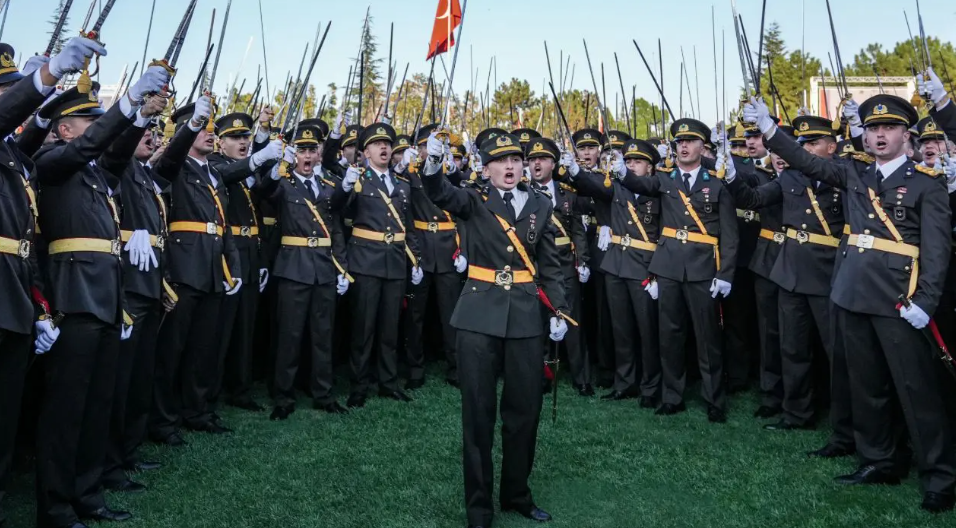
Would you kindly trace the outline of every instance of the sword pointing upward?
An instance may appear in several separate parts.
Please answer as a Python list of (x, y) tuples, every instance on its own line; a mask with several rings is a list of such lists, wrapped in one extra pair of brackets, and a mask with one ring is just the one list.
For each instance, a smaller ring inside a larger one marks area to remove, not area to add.
[(63, 5), (61, 12), (53, 31), (44, 55), (50, 57), (57, 43), (58, 42), (73, 2), (73, 0), (67, 0)]

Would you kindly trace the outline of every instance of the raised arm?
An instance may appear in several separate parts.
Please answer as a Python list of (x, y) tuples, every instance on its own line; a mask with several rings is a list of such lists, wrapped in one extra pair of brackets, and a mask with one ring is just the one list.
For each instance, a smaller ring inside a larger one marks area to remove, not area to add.
[(604, 186), (605, 178), (604, 174), (595, 173), (581, 169), (576, 176), (570, 178), (570, 184), (574, 186), (581, 195), (604, 202), (610, 202), (613, 198), (613, 187), (608, 187)]
[(779, 183), (779, 179), (767, 183), (753, 188), (745, 182), (744, 182), (739, 175), (731, 182), (727, 182), (726, 187), (732, 194), (736, 207), (743, 209), (755, 209), (775, 205), (782, 203), (783, 197), (783, 193)]
[(440, 170), (431, 175), (423, 175), (421, 179), (427, 196), (438, 207), (448, 211), (452, 214), (466, 220), (470, 218), (474, 210), (475, 202), (478, 198), (475, 194), (462, 188), (453, 186), (442, 174)]
[(188, 123), (187, 125), (180, 128), (167, 146), (165, 151), (153, 167), (153, 171), (161, 177), (173, 183), (179, 176), (183, 164), (194, 141), (198, 134), (199, 129), (193, 130)]
[(836, 160), (822, 158), (806, 151), (795, 141), (785, 135), (774, 130), (769, 136), (765, 135), (765, 142), (768, 148), (789, 164), (791, 168), (801, 172), (811, 179), (822, 181), (835, 187), (846, 188), (847, 184), (846, 165)]
[(662, 176), (656, 174), (648, 177), (640, 177), (628, 170), (626, 175), (620, 180), (626, 189), (633, 193), (652, 196), (660, 196), (660, 179)]
[(0, 97), (0, 137), (5, 137), (13, 133), (44, 101), (47, 96), (56, 86), (44, 86), (41, 79), (40, 70), (30, 75), (25, 77), (15, 84)]

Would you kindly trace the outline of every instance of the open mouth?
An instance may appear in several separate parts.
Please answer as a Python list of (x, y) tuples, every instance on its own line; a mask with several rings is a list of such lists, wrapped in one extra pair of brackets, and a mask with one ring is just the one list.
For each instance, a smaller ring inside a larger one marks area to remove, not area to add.
[(883, 140), (877, 140), (875, 143), (875, 148), (879, 150), (884, 150), (887, 146), (887, 142)]
[(504, 174), (504, 182), (507, 184), (514, 184), (516, 181), (516, 173), (512, 171), (509, 171)]
[(240, 147), (239, 150), (240, 155), (243, 157), (245, 157), (248, 151), (248, 147)]

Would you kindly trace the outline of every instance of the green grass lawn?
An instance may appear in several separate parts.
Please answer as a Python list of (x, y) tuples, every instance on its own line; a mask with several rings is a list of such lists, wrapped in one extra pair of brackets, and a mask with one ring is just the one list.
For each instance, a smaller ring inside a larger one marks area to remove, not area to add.
[[(546, 398), (531, 486), (537, 503), (556, 517), (551, 527), (597, 528), (666, 527), (950, 527), (956, 525), (956, 514), (935, 517), (918, 510), (921, 497), (914, 471), (901, 487), (840, 487), (830, 478), (854, 469), (855, 460), (822, 461), (808, 459), (804, 452), (822, 446), (828, 432), (768, 432), (750, 415), (757, 404), (752, 394), (733, 398), (728, 424), (710, 425), (695, 394), (687, 413), (663, 418), (638, 408), (635, 400), (611, 403), (575, 395), (566, 384), (560, 393), (558, 424), (550, 423), (550, 397)], [(133, 511), (135, 519), (121, 526), (184, 528), (189, 527), (416, 528), (465, 526), (460, 455), (460, 397), (435, 371), (425, 388), (415, 393), (416, 402), (405, 404), (374, 398), (365, 408), (341, 418), (312, 410), (308, 399), (300, 399), (299, 408), (287, 422), (270, 422), (267, 414), (224, 409), (221, 415), (237, 432), (227, 436), (188, 434), (189, 446), (181, 450), (148, 446), (145, 454), (166, 464), (162, 470), (137, 477), (151, 488), (142, 495), (111, 495), (110, 504)], [(32, 481), (21, 475), (14, 479), (5, 505), (11, 516), (10, 528), (33, 527)], [(496, 516), (496, 527), (529, 527), (535, 523), (511, 513)]]

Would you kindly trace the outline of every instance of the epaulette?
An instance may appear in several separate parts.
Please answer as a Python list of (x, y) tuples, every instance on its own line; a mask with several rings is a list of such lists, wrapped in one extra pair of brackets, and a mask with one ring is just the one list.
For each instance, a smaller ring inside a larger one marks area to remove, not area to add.
[(563, 182), (559, 182), (559, 184), (560, 188), (566, 191), (574, 193), (577, 193), (577, 190), (572, 186)]
[(534, 186), (536, 187), (532, 187), (532, 190), (537, 193), (547, 197), (549, 200), (553, 197), (552, 196), (548, 189), (547, 189), (540, 187)]
[(711, 176), (717, 177), (718, 175), (717, 171), (715, 170), (708, 170), (707, 173)]
[(855, 152), (850, 155), (854, 160), (862, 162), (868, 165), (875, 161), (873, 157), (865, 153)]
[(768, 174), (774, 174), (775, 172), (771, 167), (764, 165), (760, 165), (762, 166), (756, 166), (757, 169), (762, 171)]
[(915, 169), (920, 172), (934, 178), (938, 177), (941, 173), (932, 168), (925, 166), (921, 164), (916, 164)]
[(672, 172), (674, 169), (674, 167), (657, 167), (657, 169), (656, 170), (668, 173)]
[(324, 178), (320, 178), (325, 184), (331, 187), (335, 187), (336, 185), (336, 183), (328, 179), (323, 177)]
[(566, 175), (567, 171), (566, 167), (562, 165), (558, 168), (557, 173), (558, 177), (563, 179)]
[(406, 178), (402, 176), (400, 176), (396, 174), (395, 177), (397, 180), (407, 183), (411, 182)]

